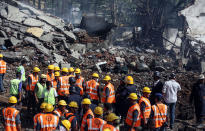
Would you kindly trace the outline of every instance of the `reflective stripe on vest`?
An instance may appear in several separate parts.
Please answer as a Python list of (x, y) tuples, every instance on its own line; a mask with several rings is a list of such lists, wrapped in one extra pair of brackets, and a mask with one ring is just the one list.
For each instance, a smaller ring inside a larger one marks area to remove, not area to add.
[(94, 118), (92, 119), (88, 119), (87, 121), (88, 127), (88, 131), (96, 131), (100, 130), (103, 126), (105, 123), (106, 125), (106, 121), (103, 120), (99, 118)]
[(80, 78), (76, 79), (76, 85), (81, 88), (83, 88), (83, 84), (82, 86), (84, 79), (84, 77), (83, 79), (80, 75)]
[(2, 74), (6, 73), (6, 62), (2, 60), (0, 62), (0, 74)]
[(33, 119), (34, 123), (34, 130), (36, 128), (37, 124), (37, 120), (40, 115), (42, 114), (40, 113), (39, 113), (35, 115)]
[[(139, 101), (139, 105), (141, 105), (142, 102), (144, 102), (146, 107), (145, 106), (145, 111), (144, 112), (145, 118), (149, 118), (151, 113), (151, 105), (149, 99), (145, 98), (146, 97), (141, 97)], [(141, 118), (143, 118), (143, 113), (141, 113)]]
[(54, 105), (55, 105), (55, 88), (50, 88), (49, 92), (46, 87), (43, 92), (44, 94), (44, 102)]
[(16, 118), (16, 117), (19, 112), (19, 111), (14, 108), (10, 107), (6, 107), (8, 108), (4, 108), (2, 112), (3, 112), (4, 123), (5, 127), (4, 127), (6, 131), (17, 131), (16, 124), (16, 120), (15, 122)]
[(87, 109), (89, 110), (83, 115), (83, 117), (81, 125), (81, 129), (82, 131), (84, 127), (85, 129), (87, 118), (87, 116), (90, 115), (94, 118), (94, 115), (91, 109)]
[(58, 120), (59, 120), (57, 116), (50, 114), (42, 114), (39, 116), (41, 128), (42, 129), (44, 130), (44, 128), (47, 128), (47, 130), (55, 130), (58, 125)]
[(59, 117), (61, 117), (61, 113), (62, 114), (60, 110), (58, 109), (57, 108), (54, 112), (54, 114), (55, 114)]
[[(110, 83), (109, 83), (104, 87), (102, 97), (102, 102), (104, 103), (115, 103), (115, 93), (114, 86)], [(106, 101), (106, 88), (109, 88), (110, 93), (107, 99), (107, 102)]]
[(59, 78), (60, 86), (60, 88), (58, 90), (58, 95), (63, 96), (65, 96), (65, 94), (69, 94), (69, 90), (68, 77), (67, 76), (63, 76)]
[(30, 74), (29, 76), (31, 80), (31, 83), (30, 88), (28, 84), (27, 86), (27, 91), (34, 91), (36, 83), (37, 83), (39, 79), (38, 78), (38, 74), (35, 78), (33, 74)]
[(141, 118), (140, 120), (140, 108), (138, 104), (139, 103), (137, 103), (133, 105), (129, 108), (125, 122), (127, 123), (127, 125), (131, 126), (133, 122), (133, 113), (136, 109), (138, 111), (138, 115), (137, 120), (134, 124), (134, 127), (139, 127), (141, 123), (140, 122)]
[(55, 77), (54, 73), (53, 72), (50, 77), (50, 74), (47, 73), (47, 79), (46, 77), (47, 81), (53, 81)]
[(58, 82), (54, 79), (51, 83), (53, 88), (57, 89), (57, 84)]
[(19, 93), (18, 88), (19, 90), (19, 85), (21, 81), (22, 80), (16, 79), (14, 79), (10, 81), (11, 86), (10, 89), (10, 95), (17, 95)]
[(99, 83), (94, 80), (91, 80), (87, 82), (86, 85), (86, 93), (89, 94), (91, 99), (94, 100), (98, 100), (99, 98), (98, 93)]
[[(154, 115), (153, 119), (155, 124), (155, 128), (158, 128), (162, 126), (165, 121), (166, 123), (167, 111), (167, 106), (164, 104), (157, 104), (157, 106), (155, 105), (152, 106), (152, 110), (154, 111)], [(161, 116), (160, 114), (161, 112)]]

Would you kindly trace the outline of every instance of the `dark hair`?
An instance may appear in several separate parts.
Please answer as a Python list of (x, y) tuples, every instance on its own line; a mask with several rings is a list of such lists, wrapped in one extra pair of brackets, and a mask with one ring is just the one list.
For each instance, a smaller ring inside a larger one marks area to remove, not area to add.
[(46, 81), (46, 85), (47, 87), (51, 86), (51, 82), (50, 81)]
[(21, 62), (21, 65), (25, 64), (27, 62), (24, 58)]

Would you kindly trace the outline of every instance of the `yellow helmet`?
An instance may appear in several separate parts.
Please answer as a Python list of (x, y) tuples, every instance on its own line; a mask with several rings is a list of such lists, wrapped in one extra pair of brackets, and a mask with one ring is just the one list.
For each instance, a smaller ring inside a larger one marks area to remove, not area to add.
[(67, 130), (68, 131), (70, 130), (71, 124), (69, 121), (70, 120), (62, 120), (61, 122), (62, 124)]
[(137, 94), (135, 93), (131, 93), (128, 98), (129, 98), (133, 100), (137, 100), (138, 98)]
[(45, 74), (41, 74), (41, 78), (44, 79), (48, 78), (47, 77)]
[(56, 76), (60, 76), (60, 73), (59, 72), (55, 72), (54, 75)]
[(75, 71), (73, 67), (71, 67), (68, 69), (69, 73), (71, 73)]
[(43, 102), (40, 107), (40, 109), (45, 109), (45, 108), (47, 104), (48, 103)]
[(111, 129), (107, 127), (108, 128), (103, 129), (103, 131), (111, 131)]
[(54, 71), (60, 71), (60, 67), (56, 66), (54, 67)]
[(47, 112), (52, 112), (54, 108), (52, 104), (47, 104), (45, 107), (44, 111)]
[(103, 113), (103, 108), (98, 106), (98, 108), (97, 106), (94, 110), (94, 113), (98, 115), (102, 115)]
[(50, 70), (54, 70), (54, 65), (49, 65), (48, 68)]
[(76, 74), (80, 74), (81, 72), (81, 71), (78, 67), (75, 71)]
[(3, 54), (0, 54), (0, 58), (3, 58)]
[(108, 81), (112, 80), (110, 79), (112, 78), (108, 75), (106, 75), (103, 80)]
[(64, 69), (63, 67), (61, 71), (64, 72), (68, 72), (68, 68), (64, 67)]
[(77, 102), (73, 101), (72, 100), (69, 104), (69, 107), (78, 108), (78, 106)]
[(60, 100), (58, 103), (58, 105), (62, 106), (66, 106), (67, 104), (65, 100)]
[(108, 115), (106, 120), (110, 122), (114, 121), (115, 120), (119, 119), (119, 118), (115, 113), (112, 113), (108, 114)]
[(33, 70), (33, 72), (40, 72), (40, 69), (38, 67), (34, 67)]
[(143, 90), (144, 93), (151, 93), (151, 91), (149, 87), (144, 87)]
[(132, 76), (127, 76), (125, 79), (125, 83), (128, 84), (134, 84), (134, 81)]
[(93, 72), (92, 77), (99, 78), (99, 74), (95, 73), (94, 74)]
[(9, 103), (16, 104), (17, 102), (17, 98), (15, 96), (11, 96), (9, 99)]
[(81, 104), (85, 104), (90, 105), (91, 103), (90, 99), (86, 98), (83, 99)]

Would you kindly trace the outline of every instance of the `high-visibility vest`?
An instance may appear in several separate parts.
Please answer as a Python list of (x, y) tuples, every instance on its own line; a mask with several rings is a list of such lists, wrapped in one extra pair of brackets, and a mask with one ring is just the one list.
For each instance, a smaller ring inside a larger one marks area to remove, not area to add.
[(110, 129), (110, 131), (120, 131), (112, 125), (108, 124), (106, 124), (104, 125), (103, 126), (100, 130), (100, 131), (104, 131), (104, 129)]
[[(67, 113), (65, 115), (66, 118), (69, 122), (72, 123), (73, 119), (76, 117), (73, 113)], [(78, 126), (77, 123), (76, 123), (76, 127), (72, 127), (72, 124), (71, 124), (71, 128), (76, 128)], [(77, 122), (77, 121), (76, 122)]]
[(30, 88), (28, 84), (26, 90), (29, 91), (34, 91), (36, 83), (37, 83), (39, 79), (38, 74), (36, 77), (32, 74), (29, 75), (29, 76), (31, 80), (31, 83)]
[(76, 86), (77, 86), (81, 88), (80, 95), (83, 95), (83, 86), (84, 78), (80, 76), (80, 78), (76, 79), (76, 84), (75, 82)]
[(167, 109), (168, 109), (166, 105), (164, 104), (157, 104), (157, 106), (155, 105), (152, 106), (152, 109), (154, 113), (153, 122), (154, 120), (154, 127), (157, 128), (161, 127), (162, 126), (165, 121), (166, 123), (167, 115)]
[(53, 72), (50, 77), (50, 74), (47, 73), (47, 81), (53, 81), (55, 77), (55, 76)]
[(57, 115), (59, 117), (63, 116), (62, 115), (62, 111), (61, 113), (60, 109), (56, 109), (53, 113)]
[(52, 82), (51, 80), (52, 87), (56, 89), (57, 89), (57, 86), (58, 82), (55, 78)]
[[(145, 111), (144, 112), (145, 118), (149, 118), (151, 113), (151, 104), (149, 100), (149, 99), (146, 98), (142, 96), (139, 101), (139, 105), (141, 105), (142, 102), (144, 102), (146, 107), (145, 106)], [(143, 118), (143, 113), (141, 110), (141, 118)]]
[(0, 74), (5, 74), (6, 72), (6, 62), (2, 60), (0, 60)]
[(93, 119), (88, 119), (87, 121), (88, 131), (99, 131), (103, 126), (103, 125), (107, 123), (107, 122), (102, 119), (98, 118), (91, 118)]
[(39, 113), (35, 115), (33, 119), (34, 123), (34, 129), (36, 129), (38, 117), (43, 113)]
[(42, 131), (54, 131), (58, 125), (59, 121), (59, 117), (55, 115), (50, 113), (45, 113), (47, 114), (41, 114), (38, 118), (38, 123), (40, 124), (41, 130)]
[(19, 91), (18, 92), (19, 88), (19, 85), (21, 81), (21, 80), (18, 79), (14, 79), (10, 81), (10, 95), (18, 95)]
[(98, 93), (99, 83), (94, 80), (91, 80), (87, 82), (86, 85), (86, 93), (89, 94), (90, 98), (90, 99), (94, 100), (98, 100), (99, 98)]
[(10, 107), (6, 107), (8, 108), (5, 108), (1, 111), (3, 112), (4, 124), (5, 131), (17, 131), (16, 121), (14, 120), (16, 120), (16, 116), (17, 116), (19, 112), (17, 109)]
[(44, 102), (50, 104), (55, 105), (55, 88), (50, 88), (49, 92), (46, 87), (43, 92), (44, 94)]
[(58, 95), (63, 96), (65, 96), (65, 94), (69, 94), (69, 90), (68, 77), (67, 76), (63, 76), (59, 78), (60, 88), (58, 90)]
[[(109, 83), (104, 87), (102, 95), (102, 102), (104, 103), (115, 103), (115, 93), (114, 86), (110, 83)], [(107, 99), (107, 102), (106, 101), (106, 88), (109, 88), (110, 93)]]
[(42, 94), (43, 92), (46, 88), (46, 84), (44, 84), (44, 87), (41, 83), (37, 83), (38, 90), (36, 94), (37, 96), (37, 98), (42, 98)]
[(19, 70), (22, 72), (23, 69), (25, 71), (21, 74), (21, 76), (22, 74), (21, 79), (24, 83), (26, 80), (25, 70), (23, 66), (22, 65), (18, 67), (18, 71)]
[(141, 123), (140, 114), (140, 108), (138, 103), (137, 103), (133, 105), (129, 108), (126, 119), (125, 121), (127, 125), (132, 126), (133, 120), (133, 113), (136, 109), (138, 111), (138, 115), (137, 120), (134, 124), (134, 127), (139, 127)]
[(87, 109), (89, 110), (83, 115), (81, 126), (81, 131), (84, 131), (84, 129), (86, 125), (87, 119), (88, 119), (87, 116), (90, 115), (94, 118), (94, 115), (91, 109)]

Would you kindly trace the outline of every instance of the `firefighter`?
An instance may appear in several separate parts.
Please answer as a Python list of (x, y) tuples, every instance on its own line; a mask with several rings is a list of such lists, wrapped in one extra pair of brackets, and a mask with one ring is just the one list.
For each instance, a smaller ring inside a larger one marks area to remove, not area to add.
[(137, 102), (138, 97), (137, 97), (136, 93), (131, 93), (128, 98), (129, 101), (131, 105), (129, 108), (128, 113), (127, 111), (127, 116), (125, 121), (127, 130), (131, 131), (135, 131), (138, 130), (141, 124), (140, 113), (140, 108), (138, 103)]
[(91, 119), (87, 119), (87, 123), (85, 129), (87, 131), (93, 131), (100, 130), (104, 125), (104, 124), (108, 123), (102, 119), (103, 113), (103, 108), (98, 106), (98, 107), (95, 108), (94, 113), (95, 117)]
[(27, 110), (29, 114), (30, 112), (30, 111), (31, 106), (34, 113), (35, 111), (35, 101), (34, 90), (36, 85), (39, 80), (39, 76), (38, 75), (40, 71), (41, 70), (37, 67), (34, 67), (33, 71), (34, 72), (30, 74), (28, 78), (28, 82), (26, 90), (27, 90)]
[(98, 105), (101, 99), (100, 96), (100, 90), (98, 81), (99, 77), (100, 76), (96, 73), (93, 73), (92, 75), (92, 79), (86, 82), (86, 86), (84, 90), (85, 90), (85, 93), (89, 95), (91, 100), (93, 104)]
[(47, 81), (53, 81), (55, 77), (54, 74), (54, 65), (49, 65), (48, 68), (47, 77)]
[(82, 118), (81, 127), (81, 129), (79, 130), (84, 131), (84, 127), (85, 129), (87, 119), (91, 119), (94, 118), (94, 115), (90, 107), (91, 103), (90, 99), (86, 98), (85, 97), (82, 101), (83, 114)]
[(37, 122), (36, 130), (47, 131), (49, 131), (56, 130), (59, 124), (59, 117), (55, 115), (52, 113), (54, 108), (52, 104), (47, 104), (44, 111), (46, 112), (42, 114), (38, 117)]
[(21, 125), (20, 114), (18, 110), (16, 109), (17, 99), (15, 96), (11, 96), (9, 99), (9, 102), (8, 107), (4, 108), (2, 111), (3, 120), (4, 130), (7, 131), (21, 131)]
[(73, 102), (70, 102), (68, 106), (69, 106), (69, 111), (71, 112), (66, 113), (65, 116), (66, 119), (70, 121), (69, 122), (71, 123), (71, 131), (78, 131), (78, 123), (77, 118), (75, 114), (77, 113), (78, 109), (78, 105), (75, 101), (71, 101)]

